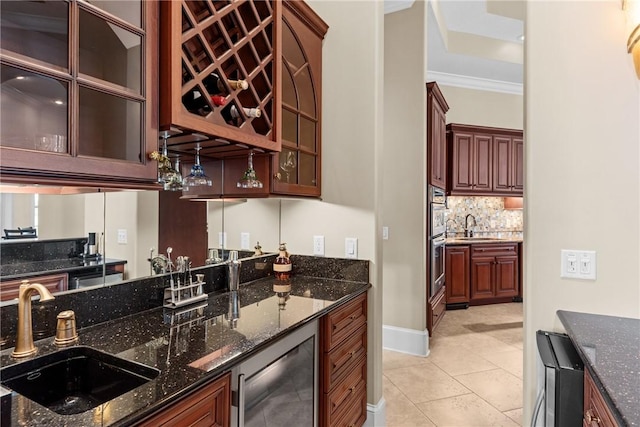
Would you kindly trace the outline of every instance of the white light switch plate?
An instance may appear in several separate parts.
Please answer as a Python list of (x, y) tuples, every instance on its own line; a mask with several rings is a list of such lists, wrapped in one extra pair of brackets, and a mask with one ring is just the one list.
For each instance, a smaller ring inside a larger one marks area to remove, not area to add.
[(241, 250), (250, 250), (250, 233), (246, 232), (241, 232), (240, 234), (240, 238)]
[(578, 250), (562, 250), (561, 252), (561, 268), (560, 277), (589, 280), (596, 280), (596, 251)]
[(313, 237), (313, 255), (318, 256), (324, 256), (325, 254), (325, 247), (324, 236), (318, 235), (314, 236)]
[(117, 232), (117, 243), (120, 244), (127, 244), (128, 237), (127, 234), (127, 230), (125, 229), (118, 229)]
[(357, 259), (358, 255), (358, 239), (356, 238), (345, 238), (345, 256), (346, 258), (350, 258)]
[(383, 226), (382, 229), (382, 239), (384, 240), (388, 240), (389, 238), (389, 227), (385, 226)]

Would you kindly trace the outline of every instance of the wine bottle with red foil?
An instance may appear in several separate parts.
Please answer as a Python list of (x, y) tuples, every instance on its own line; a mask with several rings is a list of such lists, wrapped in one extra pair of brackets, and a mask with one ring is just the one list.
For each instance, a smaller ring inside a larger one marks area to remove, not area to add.
[(290, 279), (291, 275), (292, 267), (292, 263), (286, 248), (286, 243), (281, 243), (279, 247), (279, 254), (275, 260), (273, 266), (274, 273), (275, 277), (279, 280), (286, 280)]

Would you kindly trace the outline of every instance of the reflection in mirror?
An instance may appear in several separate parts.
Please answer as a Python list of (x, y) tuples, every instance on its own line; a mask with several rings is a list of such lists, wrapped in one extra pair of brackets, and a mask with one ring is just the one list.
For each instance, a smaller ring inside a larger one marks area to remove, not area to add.
[[(0, 291), (5, 295), (5, 285), (14, 281), (15, 295), (7, 294), (2, 300), (4, 304), (14, 303), (21, 279), (37, 277), (41, 282), (45, 278), (51, 279), (50, 290), (55, 293), (78, 289), (85, 289), (107, 283), (143, 278), (154, 274), (149, 261), (152, 248), (155, 255), (166, 253), (166, 248), (158, 248), (159, 224), (159, 191), (124, 191), (100, 192), (96, 189), (30, 187), (14, 187), (0, 189), (0, 232), (5, 235), (4, 230), (23, 230), (32, 227), (36, 229), (37, 238), (1, 239)], [(222, 249), (219, 256), (224, 257), (230, 249), (240, 250), (240, 258), (251, 256), (258, 241), (265, 253), (277, 252), (280, 231), (280, 199), (251, 199), (241, 200), (207, 201), (208, 248)], [(39, 272), (21, 273), (16, 270), (18, 263), (23, 269), (35, 257), (53, 263)], [(19, 245), (32, 245), (12, 261), (9, 248)], [(89, 245), (90, 233), (95, 233), (95, 248)], [(226, 244), (220, 244), (220, 236), (225, 231), (227, 236)], [(242, 242), (241, 233), (248, 233), (248, 241)], [(33, 250), (35, 242), (41, 246), (40, 253)], [(60, 268), (61, 257), (67, 268)]]
[[(259, 243), (264, 253), (272, 253), (277, 252), (280, 237), (280, 199), (240, 199), (238, 200), (208, 201), (209, 243), (209, 248), (236, 250), (244, 252), (255, 252), (255, 246)], [(213, 229), (211, 224), (221, 224), (222, 229), (218, 230)], [(226, 243), (223, 237), (226, 233)]]

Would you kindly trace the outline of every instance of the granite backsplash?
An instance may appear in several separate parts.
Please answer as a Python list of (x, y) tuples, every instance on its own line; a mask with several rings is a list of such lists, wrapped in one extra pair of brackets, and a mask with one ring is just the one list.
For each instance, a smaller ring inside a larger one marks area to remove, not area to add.
[[(165, 274), (77, 291), (72, 291), (60, 294), (53, 300), (45, 302), (33, 302), (32, 307), (34, 341), (40, 339), (55, 335), (56, 315), (63, 310), (73, 310), (76, 315), (76, 322), (79, 329), (161, 306), (164, 288), (168, 287), (169, 274)], [(365, 260), (355, 260), (292, 255), (291, 259), (293, 264), (292, 274), (296, 275), (366, 283), (369, 283), (369, 262)], [(244, 259), (240, 270), (240, 283), (247, 283), (273, 275), (273, 264), (276, 254), (260, 257)], [(17, 310), (17, 304), (13, 302), (4, 302), (0, 307), (0, 349), (10, 348), (15, 345)], [(205, 273), (205, 293), (224, 293), (227, 287), (227, 269), (225, 263), (191, 269), (193, 273)]]

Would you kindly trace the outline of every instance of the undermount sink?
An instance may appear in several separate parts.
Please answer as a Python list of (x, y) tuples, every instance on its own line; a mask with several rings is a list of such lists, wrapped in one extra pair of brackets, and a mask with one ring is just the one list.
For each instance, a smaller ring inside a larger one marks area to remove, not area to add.
[(1, 384), (61, 415), (77, 414), (92, 409), (133, 389), (157, 377), (159, 370), (84, 346), (69, 348), (14, 365), (0, 370)]

